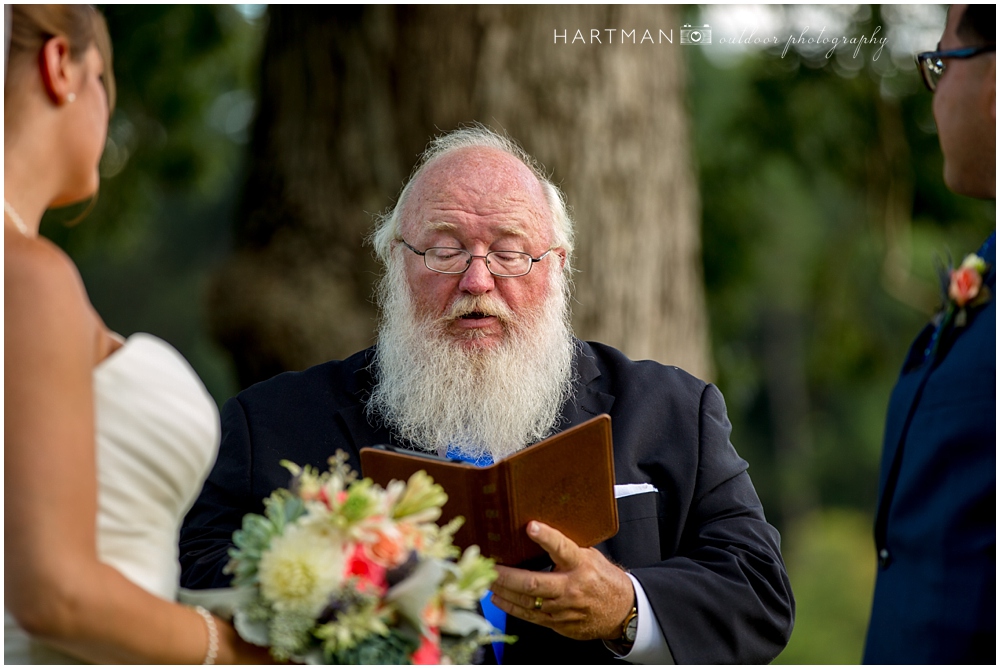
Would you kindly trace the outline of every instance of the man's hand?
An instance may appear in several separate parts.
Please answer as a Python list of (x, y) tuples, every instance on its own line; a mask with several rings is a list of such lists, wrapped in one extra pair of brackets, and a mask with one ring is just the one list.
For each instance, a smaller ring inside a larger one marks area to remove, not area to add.
[[(551, 628), (562, 635), (578, 640), (619, 638), (621, 633), (621, 624), (633, 606), (635, 595), (631, 581), (624, 571), (611, 563), (595, 548), (581, 548), (557, 530), (537, 521), (528, 523), (527, 531), (530, 538), (546, 550), (555, 565), (552, 572), (535, 572), (500, 566), (495, 567), (499, 575), (491, 588), (494, 593), (491, 601), (506, 613), (539, 625)], [(535, 606), (538, 597), (542, 603), (540, 609)]]

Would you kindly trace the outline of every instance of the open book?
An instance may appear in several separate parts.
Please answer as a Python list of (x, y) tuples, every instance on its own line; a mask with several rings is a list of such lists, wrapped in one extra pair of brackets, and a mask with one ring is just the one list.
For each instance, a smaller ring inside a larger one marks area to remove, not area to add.
[(461, 548), (476, 544), (485, 556), (495, 559), (499, 564), (516, 565), (546, 553), (526, 535), (526, 525), (531, 520), (541, 521), (557, 529), (581, 546), (590, 547), (615, 535), (618, 530), (617, 507), (614, 496), (614, 470), (610, 416), (604, 414), (548, 438), (490, 466), (481, 468), (467, 463), (402, 449), (383, 446), (363, 448), (360, 452), (362, 474), (383, 486), (393, 479), (405, 481), (416, 471), (424, 470), (448, 493), (448, 502), (443, 506), (442, 524), (457, 516), (463, 516), (466, 521), (456, 534), (454, 543)]

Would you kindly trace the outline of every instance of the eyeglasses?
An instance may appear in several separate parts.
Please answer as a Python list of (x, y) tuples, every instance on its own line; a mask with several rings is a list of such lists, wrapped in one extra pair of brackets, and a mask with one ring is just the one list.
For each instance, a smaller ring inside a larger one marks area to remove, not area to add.
[(468, 269), (475, 258), (483, 258), (491, 274), (497, 277), (509, 278), (523, 276), (529, 273), (533, 265), (546, 257), (553, 250), (550, 249), (537, 258), (532, 257), (529, 253), (512, 251), (493, 251), (482, 256), (473, 254), (467, 250), (445, 247), (432, 247), (421, 252), (402, 239), (398, 239), (410, 250), (423, 257), (425, 266), (432, 271), (444, 274), (462, 274)]
[(968, 47), (950, 50), (920, 53), (916, 55), (916, 61), (926, 87), (933, 93), (936, 89), (937, 84), (943, 75), (945, 68), (944, 58), (968, 59), (983, 53), (995, 52), (995, 44), (974, 47)]

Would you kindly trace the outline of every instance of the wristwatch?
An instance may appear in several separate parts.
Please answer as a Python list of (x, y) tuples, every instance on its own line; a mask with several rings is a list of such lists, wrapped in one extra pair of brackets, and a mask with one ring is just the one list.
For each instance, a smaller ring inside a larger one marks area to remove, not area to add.
[(638, 619), (637, 607), (633, 606), (631, 610), (622, 623), (621, 636), (618, 641), (619, 643), (630, 646), (634, 643), (637, 635)]

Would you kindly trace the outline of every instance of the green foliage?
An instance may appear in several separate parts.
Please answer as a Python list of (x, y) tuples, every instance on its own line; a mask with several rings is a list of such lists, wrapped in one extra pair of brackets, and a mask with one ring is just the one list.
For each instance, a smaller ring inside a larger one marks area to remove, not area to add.
[(790, 539), (785, 543), (783, 553), (792, 583), (797, 605), (795, 627), (789, 644), (775, 662), (779, 664), (857, 664), (861, 660), (875, 577), (875, 564), (870, 516), (856, 511), (829, 510), (815, 513), (804, 519), (789, 533)]
[(276, 533), (283, 533), (286, 526), (305, 514), (305, 507), (302, 500), (285, 489), (278, 489), (264, 501), (265, 509), (265, 514), (271, 522)]
[(440, 526), (432, 526), (426, 538), (427, 543), (425, 549), (428, 555), (446, 560), (450, 560), (459, 557), (459, 548), (453, 544), (454, 536), (464, 523), (466, 518), (457, 516), (444, 525)]
[(477, 597), (482, 597), (496, 579), (495, 561), (491, 559), (481, 559), (479, 546), (471, 546), (466, 548), (462, 556), (456, 564), (456, 569), (445, 578), (446, 594), (450, 583), (454, 579), (454, 589), (461, 592), (475, 593)]
[(512, 644), (517, 642), (518, 637), (510, 635), (471, 635), (461, 638), (454, 638), (444, 637), (441, 641), (442, 654), (448, 657), (453, 665), (462, 665), (473, 664), (479, 649), (487, 644), (494, 642)]
[(341, 513), (346, 526), (359, 522), (372, 514), (378, 503), (378, 498), (373, 492), (374, 482), (367, 478), (359, 481), (351, 486), (341, 508)]
[[(428, 511), (438, 509), (447, 502), (447, 495), (439, 484), (434, 483), (432, 478), (423, 470), (419, 470), (410, 477), (405, 491), (393, 510), (393, 518), (399, 520), (413, 518), (421, 518), (427, 515)], [(428, 519), (436, 520), (437, 516), (431, 513), (434, 517)]]
[(284, 662), (288, 661), (292, 656), (306, 652), (312, 639), (312, 629), (315, 624), (314, 618), (309, 614), (300, 610), (276, 610), (269, 622), (269, 640), (271, 644), (270, 652), (275, 659)]
[(364, 645), (356, 645), (327, 655), (326, 660), (331, 663), (349, 665), (392, 665), (411, 664), (410, 658), (419, 646), (419, 637), (415, 634), (408, 634), (398, 629), (391, 629), (386, 636), (375, 636), (369, 637)]
[[(404, 632), (397, 628), (388, 627), (379, 610), (379, 603), (374, 600), (366, 600), (340, 611), (332, 621), (321, 626), (315, 632), (315, 636), (322, 641), (324, 658), (336, 660), (337, 664), (398, 664), (402, 660), (408, 659), (409, 655), (397, 656), (396, 652), (402, 652), (406, 646), (400, 643), (400, 639), (419, 638), (417, 633), (408, 629)], [(350, 661), (356, 657), (364, 657), (366, 661)]]

